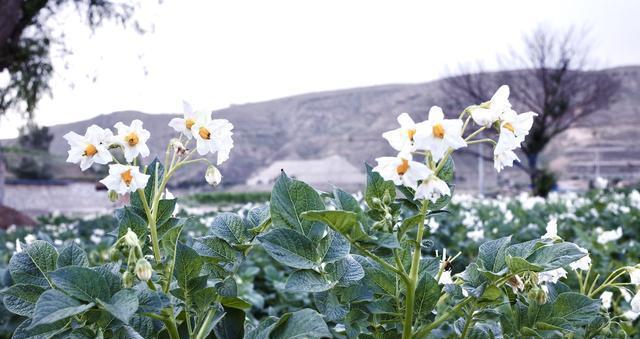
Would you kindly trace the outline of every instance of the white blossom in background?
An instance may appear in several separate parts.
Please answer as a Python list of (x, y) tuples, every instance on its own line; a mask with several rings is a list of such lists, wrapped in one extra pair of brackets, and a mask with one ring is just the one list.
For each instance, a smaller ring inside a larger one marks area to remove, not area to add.
[(436, 218), (430, 218), (427, 220), (425, 220), (424, 224), (430, 228), (431, 233), (437, 232), (438, 228), (440, 227), (439, 223), (434, 219)]
[(489, 101), (471, 109), (471, 116), (475, 123), (479, 125), (488, 127), (495, 122), (499, 120), (503, 113), (511, 109), (511, 105), (508, 99), (510, 93), (508, 85), (502, 85), (495, 93)]
[(389, 131), (382, 134), (382, 137), (385, 138), (394, 149), (401, 152), (410, 152), (415, 150), (415, 145), (414, 138), (418, 130), (421, 130), (427, 128), (427, 124), (425, 122), (415, 123), (408, 113), (402, 113), (397, 118), (398, 123), (400, 124), (400, 128)]
[(608, 184), (608, 180), (604, 178), (601, 177), (597, 177), (594, 182), (594, 187), (598, 189), (603, 189), (607, 188)]
[(196, 121), (204, 119), (207, 113), (199, 112), (194, 111), (189, 103), (183, 100), (183, 118), (175, 118), (171, 119), (168, 125), (173, 128), (176, 132), (181, 133), (189, 139), (193, 138), (192, 128)]
[(467, 232), (466, 236), (470, 239), (475, 242), (479, 242), (480, 240), (484, 239), (484, 230), (481, 228), (479, 228), (472, 231)]
[(124, 155), (127, 162), (131, 163), (139, 154), (143, 157), (149, 156), (150, 151), (146, 143), (150, 137), (150, 133), (143, 128), (143, 122), (137, 119), (134, 119), (129, 126), (128, 126), (121, 122), (116, 123), (114, 126), (117, 130), (117, 134), (114, 138), (116, 143), (122, 146)]
[[(445, 263), (448, 261), (446, 248), (444, 248), (442, 252), (442, 258), (439, 265), (439, 272), (441, 272), (440, 277), (438, 280), (438, 283), (443, 285), (448, 284), (452, 284), (454, 283), (452, 279), (451, 270), (449, 270), (445, 269)], [(437, 250), (436, 252), (436, 256), (438, 256)]]
[(416, 149), (418, 149), (430, 151), (433, 159), (436, 162), (442, 159), (447, 150), (452, 149), (456, 149), (467, 146), (462, 136), (462, 128), (463, 122), (459, 119), (444, 119), (444, 114), (441, 108), (437, 106), (434, 106), (430, 109), (425, 128), (418, 129), (414, 137)]
[(552, 270), (538, 273), (538, 281), (541, 283), (545, 282), (556, 283), (562, 278), (566, 278), (567, 274), (567, 271), (562, 268)]
[(29, 245), (33, 243), (33, 242), (37, 240), (37, 238), (36, 236), (32, 234), (29, 234), (25, 236), (24, 239), (25, 244)]
[(607, 309), (611, 308), (612, 302), (613, 293), (610, 291), (605, 291), (601, 294), (600, 299), (604, 308)]
[(424, 179), (421, 183), (416, 190), (415, 195), (415, 199), (427, 199), (435, 203), (439, 199), (444, 196), (450, 196), (451, 192), (449, 187), (446, 182), (442, 180), (433, 174)]
[(557, 218), (551, 218), (549, 222), (547, 223), (546, 228), (546, 233), (540, 238), (545, 239), (550, 239), (554, 240), (554, 239), (558, 238), (557, 229)]
[(401, 153), (394, 157), (382, 157), (376, 158), (378, 165), (372, 170), (377, 172), (386, 180), (391, 180), (397, 185), (404, 185), (417, 190), (418, 181), (428, 177), (434, 172), (424, 164), (412, 160), (412, 155), (409, 153)]
[(634, 189), (631, 192), (629, 195), (629, 199), (630, 205), (636, 209), (640, 209), (640, 192)]
[(195, 124), (191, 128), (192, 133), (196, 140), (196, 149), (199, 155), (203, 156), (209, 153), (217, 153), (217, 166), (228, 160), (230, 152), (234, 145), (232, 137), (233, 133), (232, 131), (234, 127), (227, 119), (211, 119), (210, 115), (205, 115), (196, 120)]
[(112, 155), (108, 149), (112, 140), (113, 136), (112, 132), (107, 129), (103, 129), (96, 125), (92, 125), (87, 128), (84, 137), (74, 132), (67, 133), (63, 137), (68, 143), (70, 147), (68, 154), (67, 162), (74, 163), (79, 163), (82, 172), (89, 168), (95, 163), (100, 164), (109, 164), (113, 159)]
[(636, 313), (640, 313), (640, 292), (638, 292), (632, 299), (630, 303), (631, 307), (631, 310)]
[(587, 271), (590, 269), (591, 263), (591, 259), (588, 250), (579, 246), (578, 245), (579, 250), (584, 253), (586, 253), (586, 255), (578, 260), (574, 262), (569, 264), (569, 265), (574, 271), (579, 270)]
[(615, 241), (621, 238), (623, 234), (622, 232), (622, 228), (618, 226), (618, 228), (614, 230), (604, 231), (602, 231), (601, 227), (600, 229), (596, 229), (596, 233), (599, 233), (596, 240), (598, 243), (603, 245), (608, 243), (609, 242)]
[(119, 194), (124, 194), (137, 191), (136, 190), (145, 188), (145, 187), (150, 176), (140, 172), (139, 167), (135, 166), (116, 164), (109, 165), (109, 174), (105, 179), (100, 180), (109, 190), (114, 191)]

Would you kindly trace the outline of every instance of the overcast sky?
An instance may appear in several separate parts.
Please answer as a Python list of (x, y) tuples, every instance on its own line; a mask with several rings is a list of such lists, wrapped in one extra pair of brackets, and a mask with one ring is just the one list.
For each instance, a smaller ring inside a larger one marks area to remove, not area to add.
[[(197, 108), (216, 109), (235, 104), (260, 101), (302, 93), (392, 83), (414, 83), (437, 79), (459, 64), (482, 61), (489, 67), (495, 67), (495, 56), (518, 47), (523, 34), (542, 24), (557, 29), (563, 29), (572, 25), (589, 28), (595, 55), (603, 67), (640, 64), (640, 20), (640, 1), (376, 1), (368, 0), (278, 1), (206, 1), (164, 0), (160, 2), (145, 0), (136, 16), (149, 31), (141, 35), (114, 25), (107, 25), (92, 33), (71, 10), (60, 15), (56, 29), (66, 34), (66, 43), (72, 54), (62, 58), (54, 56), (56, 71), (52, 84), (54, 97), (42, 99), (36, 113), (36, 122), (46, 125), (75, 121), (119, 110), (136, 110), (152, 113), (180, 112), (183, 98)], [(18, 118), (5, 117), (0, 122), (0, 138), (17, 136)]]

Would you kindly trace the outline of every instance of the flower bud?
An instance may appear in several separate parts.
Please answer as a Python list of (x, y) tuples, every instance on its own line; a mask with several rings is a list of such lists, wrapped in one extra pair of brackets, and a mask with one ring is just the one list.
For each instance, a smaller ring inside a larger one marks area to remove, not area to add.
[(178, 139), (175, 138), (170, 140), (170, 144), (176, 154), (180, 156), (185, 155), (187, 150), (182, 142)]
[(382, 206), (382, 202), (379, 198), (375, 197), (373, 197), (372, 200), (372, 202), (374, 206), (370, 206), (373, 207), (380, 207)]
[(115, 246), (110, 248), (108, 253), (109, 257), (110, 260), (114, 262), (119, 260), (120, 256), (121, 255), (119, 250), (118, 250)]
[(122, 275), (123, 285), (125, 288), (129, 288), (133, 286), (134, 281), (135, 277), (131, 272), (127, 271)]
[(216, 186), (221, 182), (222, 178), (222, 176), (220, 172), (215, 166), (211, 165), (207, 168), (205, 175), (205, 179), (208, 184), (215, 187)]
[(393, 199), (391, 197), (388, 191), (385, 191), (384, 195), (383, 196), (383, 202), (386, 206), (387, 205), (391, 204)]
[(128, 230), (124, 237), (124, 240), (125, 244), (131, 248), (135, 247), (140, 246), (139, 240), (137, 234), (132, 231), (129, 227)]
[(547, 293), (541, 288), (537, 286), (536, 286), (529, 290), (528, 295), (529, 298), (534, 300), (539, 304), (541, 305), (546, 303), (547, 301)]
[(112, 190), (111, 189), (108, 193), (108, 197), (111, 202), (116, 202), (119, 198), (119, 197), (118, 193)]
[(139, 279), (143, 281), (148, 281), (151, 277), (153, 270), (151, 264), (145, 259), (143, 258), (138, 260), (135, 266), (135, 272), (138, 278)]

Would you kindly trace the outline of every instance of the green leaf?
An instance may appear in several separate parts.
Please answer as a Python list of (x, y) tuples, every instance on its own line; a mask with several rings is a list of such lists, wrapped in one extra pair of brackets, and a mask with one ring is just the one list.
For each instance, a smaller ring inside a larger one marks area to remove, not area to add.
[(160, 240), (162, 248), (167, 256), (171, 258), (175, 258), (175, 254), (177, 245), (181, 232), (188, 221), (188, 219), (179, 219), (179, 221), (171, 228), (165, 231)]
[(358, 240), (366, 237), (367, 236), (362, 227), (358, 221), (358, 214), (354, 212), (341, 210), (319, 210), (315, 211), (308, 211), (301, 214), (302, 218), (306, 220), (322, 222), (334, 230), (341, 234), (349, 237), (354, 240)]
[(139, 302), (135, 291), (131, 289), (123, 289), (112, 296), (109, 302), (106, 302), (98, 299), (96, 302), (112, 315), (127, 325), (131, 318), (137, 310), (139, 306)]
[(560, 268), (578, 260), (588, 254), (582, 252), (578, 246), (572, 243), (566, 242), (561, 243), (556, 243), (538, 248), (538, 249), (526, 259), (531, 263), (541, 266), (545, 271)]
[(589, 298), (579, 293), (573, 292), (567, 292), (559, 294), (553, 305), (552, 318), (560, 318), (575, 326), (583, 326), (588, 324), (596, 318), (601, 304), (600, 300)]
[(225, 241), (214, 236), (207, 236), (205, 237), (197, 238), (193, 245), (193, 249), (201, 256), (210, 259), (214, 262), (228, 262), (233, 263), (239, 258), (241, 254)]
[(513, 257), (510, 255), (508, 253), (505, 259), (511, 273), (517, 274), (523, 272), (529, 271), (534, 272), (540, 272), (544, 270), (542, 266), (530, 263), (525, 259), (518, 257)]
[(74, 265), (77, 266), (89, 266), (88, 258), (86, 252), (79, 246), (74, 242), (72, 242), (62, 250), (57, 260), (57, 266), (62, 267)]
[(341, 210), (354, 212), (361, 217), (363, 212), (358, 201), (350, 194), (338, 188), (334, 188), (333, 194), (334, 198), (334, 202), (335, 202), (337, 209)]
[(249, 332), (245, 335), (244, 339), (269, 339), (269, 334), (279, 319), (273, 316), (263, 318), (259, 323), (258, 326), (254, 328)]
[(308, 235), (314, 226), (314, 222), (302, 220), (300, 215), (305, 211), (316, 210), (323, 210), (325, 206), (319, 194), (314, 189), (303, 182), (291, 179), (283, 172), (279, 177), (274, 185), (271, 195), (270, 209), (273, 227), (278, 228), (286, 228), (297, 231), (304, 235)]
[(367, 184), (365, 194), (365, 200), (370, 209), (378, 209), (377, 205), (373, 201), (374, 198), (380, 199), (380, 201), (383, 201), (386, 194), (392, 202), (396, 196), (396, 187), (392, 181), (385, 181), (379, 173), (373, 171), (372, 167), (367, 164), (366, 166), (367, 178)]
[(283, 264), (294, 268), (307, 269), (313, 268), (317, 266), (320, 260), (314, 243), (303, 235), (293, 230), (289, 229), (279, 228), (258, 236), (258, 239), (269, 255), (279, 262)]
[(330, 229), (327, 234), (324, 238), (320, 240), (320, 243), (317, 249), (321, 261), (325, 263), (330, 263), (335, 262), (345, 257), (349, 254), (350, 248), (350, 244), (347, 239), (340, 234)]
[(449, 185), (451, 185), (453, 181), (455, 172), (455, 167), (453, 159), (450, 155), (446, 160), (443, 166), (439, 172), (438, 173), (438, 177), (444, 181)]
[(315, 311), (310, 309), (303, 309), (299, 311), (283, 315), (273, 328), (269, 336), (272, 339), (308, 338), (331, 338), (332, 336), (328, 328), (321, 315)]
[(51, 338), (55, 335), (61, 332), (68, 325), (69, 321), (67, 320), (61, 320), (57, 322), (50, 324), (44, 324), (33, 327), (31, 326), (32, 322), (32, 319), (26, 319), (16, 328), (12, 336), (12, 339), (42, 339)]
[(238, 215), (234, 213), (226, 213), (217, 214), (209, 228), (210, 232), (220, 238), (232, 245), (243, 244), (248, 240), (248, 236), (243, 219)]
[(22, 252), (14, 254), (10, 259), (8, 268), (12, 278), (17, 283), (22, 283), (35, 285), (45, 287), (49, 287), (50, 285), (47, 279), (47, 274), (56, 269), (56, 263), (58, 256), (55, 247), (47, 242), (40, 240), (36, 240), (31, 245), (25, 246)]
[(4, 296), (3, 301), (5, 306), (10, 312), (27, 317), (32, 316), (35, 308), (35, 305), (39, 297), (45, 290), (45, 289), (39, 286), (26, 284), (16, 284), (9, 287), (1, 292)]
[(314, 293), (314, 303), (318, 311), (324, 316), (327, 321), (333, 321), (335, 322), (343, 319), (347, 315), (348, 311), (349, 305), (342, 305), (338, 299), (335, 293), (331, 291), (326, 291), (324, 292)]
[(506, 271), (506, 263), (505, 259), (506, 249), (509, 245), (511, 241), (511, 236), (500, 238), (500, 239), (484, 242), (479, 248), (478, 262), (479, 270), (484, 272), (493, 273), (496, 275), (503, 275)]
[(162, 225), (168, 221), (171, 217), (175, 209), (176, 204), (178, 199), (161, 199), (158, 204), (158, 210), (156, 222), (157, 225)]
[(75, 315), (80, 314), (96, 305), (93, 302), (88, 304), (83, 304), (76, 300), (57, 290), (50, 289), (46, 291), (41, 295), (36, 303), (35, 310), (32, 320), (31, 327), (35, 327), (39, 325), (43, 325), (52, 324)]
[(120, 263), (108, 263), (90, 268), (95, 271), (104, 278), (109, 288), (109, 294), (112, 295), (114, 294), (122, 288), (122, 278), (120, 274)]
[(364, 277), (365, 273), (363, 268), (360, 264), (354, 257), (356, 255), (349, 255), (339, 261), (326, 265), (325, 270), (325, 277), (334, 285), (337, 281), (338, 286), (345, 287), (351, 285), (360, 280)]
[(110, 296), (110, 291), (106, 281), (100, 274), (90, 268), (74, 266), (63, 267), (51, 273), (50, 275), (53, 282), (58, 288), (64, 291), (71, 296), (84, 301), (94, 301), (97, 299), (108, 300)]
[(435, 307), (440, 296), (440, 288), (437, 281), (428, 274), (423, 275), (418, 283), (416, 290), (415, 304), (414, 308), (415, 312), (414, 318), (418, 319), (425, 319), (432, 314), (431, 313)]
[(175, 260), (174, 275), (176, 277), (178, 284), (181, 288), (186, 289), (188, 285), (188, 281), (193, 278), (197, 277), (200, 273), (203, 263), (201, 258), (195, 250), (179, 242), (177, 244)]
[(249, 310), (252, 306), (251, 304), (240, 298), (236, 297), (232, 297), (222, 296), (220, 299), (220, 303), (224, 306), (226, 307), (244, 310)]
[(129, 207), (126, 207), (116, 210), (115, 215), (116, 220), (118, 224), (118, 238), (123, 237), (127, 232), (129, 228), (139, 237), (142, 237), (147, 231), (147, 221), (135, 212), (133, 208)]
[(285, 288), (288, 292), (322, 292), (331, 289), (338, 281), (331, 282), (326, 279), (323, 275), (313, 270), (297, 270), (292, 273), (287, 280)]
[(254, 208), (249, 211), (245, 220), (246, 227), (249, 229), (256, 229), (263, 225), (266, 222), (270, 220), (270, 208), (267, 204)]
[(213, 330), (215, 335), (215, 339), (235, 339), (244, 337), (245, 317), (245, 312), (241, 310), (232, 308), (225, 308), (225, 314), (222, 318), (216, 325)]
[(377, 263), (367, 258), (361, 257), (355, 257), (364, 269), (366, 277), (388, 294), (395, 296), (396, 290), (396, 278), (394, 274), (386, 270), (381, 266)]

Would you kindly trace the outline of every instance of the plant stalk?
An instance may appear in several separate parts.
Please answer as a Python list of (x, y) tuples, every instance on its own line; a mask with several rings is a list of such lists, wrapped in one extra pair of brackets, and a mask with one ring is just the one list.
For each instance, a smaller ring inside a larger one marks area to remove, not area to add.
[(421, 217), (418, 226), (414, 251), (413, 253), (408, 282), (406, 284), (407, 294), (405, 300), (405, 313), (404, 317), (402, 339), (410, 339), (412, 336), (412, 332), (414, 305), (415, 294), (418, 281), (418, 275), (420, 264), (422, 240), (424, 233), (424, 224), (425, 218), (428, 208), (429, 200), (424, 200), (420, 211)]

